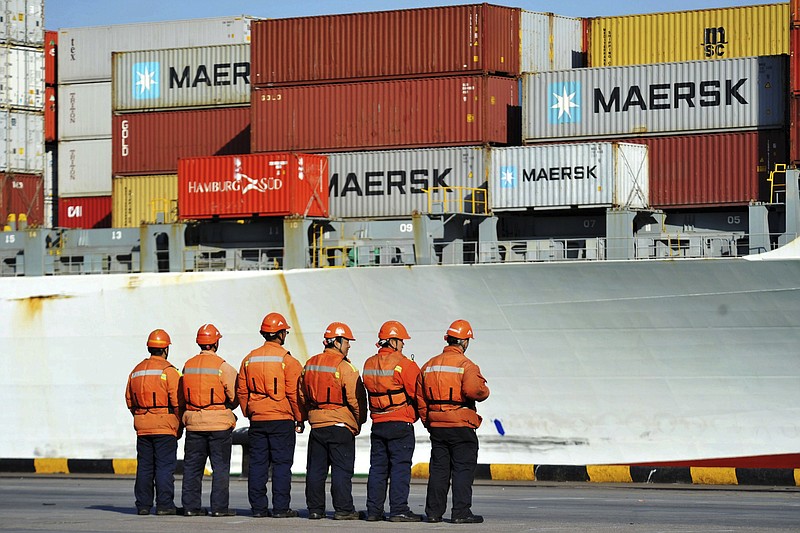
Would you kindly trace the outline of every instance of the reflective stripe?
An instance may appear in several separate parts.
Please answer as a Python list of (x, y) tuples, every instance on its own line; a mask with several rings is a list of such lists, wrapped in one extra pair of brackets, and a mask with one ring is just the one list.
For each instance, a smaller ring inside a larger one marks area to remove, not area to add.
[(370, 375), (379, 376), (393, 376), (395, 369), (390, 370), (374, 369), (364, 369), (364, 376)]
[(184, 374), (202, 374), (221, 375), (221, 369), (207, 368), (192, 367), (184, 369)]
[(283, 363), (283, 356), (254, 356), (249, 359), (249, 362), (256, 362), (277, 363)]
[(336, 367), (325, 366), (315, 365), (310, 365), (306, 367), (306, 370), (311, 371), (330, 373), (337, 373)]
[(461, 367), (445, 366), (432, 366), (426, 368), (425, 373), (435, 372), (463, 374), (465, 369)]
[(131, 378), (137, 378), (147, 376), (151, 376), (160, 375), (165, 371), (158, 369), (151, 369), (149, 370), (143, 370), (135, 372), (131, 374)]

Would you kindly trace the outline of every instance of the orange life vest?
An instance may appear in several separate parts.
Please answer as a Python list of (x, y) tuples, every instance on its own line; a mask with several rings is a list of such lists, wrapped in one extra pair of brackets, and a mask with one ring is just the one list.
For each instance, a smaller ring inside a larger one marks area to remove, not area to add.
[(289, 352), (282, 348), (283, 355), (253, 355), (245, 362), (244, 371), (249, 396), (256, 395), (264, 396), (276, 401), (281, 401), (286, 398), (284, 366), (284, 358)]
[(308, 361), (304, 369), (303, 378), (309, 401), (314, 409), (336, 409), (346, 406), (344, 389), (337, 366), (343, 361), (342, 356), (326, 351)]
[(364, 366), (363, 381), (369, 395), (369, 403), (371, 411), (375, 413), (384, 413), (396, 410), (408, 404), (409, 400), (402, 381), (398, 375), (403, 370), (400, 364), (403, 358), (402, 353), (395, 351), (381, 361), (379, 357), (371, 357)]
[(130, 390), (134, 407), (138, 410), (149, 411), (153, 409), (171, 409), (165, 369), (175, 367), (162, 357), (153, 357), (146, 359), (136, 366), (130, 375)]
[(188, 361), (184, 367), (182, 383), (182, 387), (187, 409), (194, 411), (205, 409), (217, 410), (226, 408), (226, 397), (223, 383), (221, 379), (221, 367), (224, 362), (222, 358), (212, 353), (201, 353)]
[(429, 410), (438, 411), (447, 411), (465, 407), (475, 409), (474, 402), (465, 401), (462, 392), (462, 382), (465, 368), (445, 365), (431, 365), (425, 367), (422, 374), (423, 390)]

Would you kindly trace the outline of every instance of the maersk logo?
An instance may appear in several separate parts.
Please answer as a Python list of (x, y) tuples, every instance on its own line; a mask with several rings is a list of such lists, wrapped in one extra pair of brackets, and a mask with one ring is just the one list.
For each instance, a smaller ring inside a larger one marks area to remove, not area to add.
[(516, 167), (508, 166), (500, 166), (500, 184), (501, 188), (515, 188), (517, 185), (517, 172)]
[(132, 90), (134, 99), (154, 99), (160, 97), (160, 64), (157, 62), (144, 62), (140, 63), (135, 63), (132, 68), (133, 85)]
[(579, 123), (581, 120), (581, 84), (578, 82), (560, 82), (549, 84), (549, 97), (548, 101), (549, 113), (549, 124), (556, 124)]

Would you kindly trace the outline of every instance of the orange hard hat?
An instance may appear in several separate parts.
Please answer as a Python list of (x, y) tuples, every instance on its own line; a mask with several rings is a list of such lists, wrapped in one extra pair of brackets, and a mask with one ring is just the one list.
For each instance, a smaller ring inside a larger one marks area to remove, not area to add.
[(385, 322), (381, 327), (378, 333), (379, 340), (385, 340), (394, 338), (403, 340), (411, 338), (403, 324), (398, 321), (391, 320)]
[(212, 324), (205, 324), (199, 328), (196, 339), (196, 343), (200, 345), (212, 345), (217, 343), (217, 342), (222, 336), (218, 329)]
[(469, 322), (462, 319), (460, 319), (453, 322), (447, 330), (445, 337), (445, 341), (449, 337), (460, 339), (465, 339), (474, 338), (472, 328)]
[(147, 347), (152, 348), (166, 348), (171, 344), (171, 340), (169, 336), (165, 330), (161, 329), (156, 329), (150, 333), (147, 342)]
[(324, 339), (331, 339), (339, 337), (343, 337), (350, 340), (355, 340), (352, 332), (349, 326), (342, 322), (332, 322), (327, 328), (324, 334)]
[(286, 330), (291, 329), (284, 317), (279, 313), (274, 312), (266, 315), (262, 321), (260, 331), (267, 333), (275, 333), (282, 330)]

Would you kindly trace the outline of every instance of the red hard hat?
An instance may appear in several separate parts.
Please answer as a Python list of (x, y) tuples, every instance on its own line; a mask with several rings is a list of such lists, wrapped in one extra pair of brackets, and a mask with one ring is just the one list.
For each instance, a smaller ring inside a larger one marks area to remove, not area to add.
[(385, 340), (394, 338), (406, 340), (411, 338), (403, 324), (398, 321), (391, 320), (384, 323), (379, 330), (378, 335), (379, 340)]
[(167, 332), (162, 329), (156, 329), (150, 333), (147, 342), (147, 347), (152, 348), (166, 348), (171, 344), (171, 340)]
[(342, 322), (332, 322), (327, 328), (324, 334), (324, 339), (331, 339), (339, 337), (343, 337), (350, 340), (355, 340), (352, 332), (349, 326)]
[(273, 312), (266, 315), (262, 321), (260, 331), (267, 333), (275, 333), (282, 330), (286, 330), (291, 329), (284, 317), (279, 313)]
[(222, 336), (218, 329), (212, 324), (205, 324), (199, 328), (196, 339), (196, 343), (200, 345), (212, 345), (217, 343), (217, 342)]
[(462, 319), (460, 319), (453, 322), (448, 329), (445, 336), (445, 340), (449, 337), (460, 339), (474, 338), (472, 328), (469, 322)]

